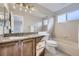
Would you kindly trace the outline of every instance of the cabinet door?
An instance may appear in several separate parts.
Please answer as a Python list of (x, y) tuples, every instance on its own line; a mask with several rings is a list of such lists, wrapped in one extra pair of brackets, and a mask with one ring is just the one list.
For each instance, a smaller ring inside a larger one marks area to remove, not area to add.
[(22, 41), (21, 51), (21, 55), (26, 56), (34, 56), (35, 54), (35, 39), (30, 39)]
[(18, 43), (16, 42), (12, 42), (8, 43), (0, 43), (0, 56), (15, 56), (19, 55), (18, 47)]

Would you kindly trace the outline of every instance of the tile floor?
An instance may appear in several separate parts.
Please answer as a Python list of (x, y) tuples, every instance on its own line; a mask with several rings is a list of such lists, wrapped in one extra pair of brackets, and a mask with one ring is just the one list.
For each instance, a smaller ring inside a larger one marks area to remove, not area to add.
[(44, 56), (69, 56), (67, 54), (59, 50), (52, 47), (48, 47), (48, 45), (45, 50), (45, 52)]
[(56, 50), (56, 54), (53, 54), (47, 51), (45, 51), (45, 55), (43, 56), (69, 56), (67, 54), (58, 50)]

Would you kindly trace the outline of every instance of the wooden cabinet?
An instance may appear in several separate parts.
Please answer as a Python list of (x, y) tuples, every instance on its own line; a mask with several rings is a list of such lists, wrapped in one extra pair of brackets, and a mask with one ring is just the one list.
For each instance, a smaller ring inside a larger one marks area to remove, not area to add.
[(15, 56), (19, 55), (18, 44), (18, 42), (11, 42), (9, 43), (1, 43), (0, 46), (0, 55), (3, 56)]
[(23, 39), (25, 40), (14, 42), (10, 42), (4, 43), (0, 43), (0, 56), (35, 56), (36, 52), (35, 50), (36, 48), (35, 43), (35, 39)]
[(14, 41), (2, 43), (0, 43), (0, 56), (35, 56), (36, 54), (36, 43), (40, 41), (41, 40), (40, 36), (39, 38), (33, 38), (29, 39), (31, 38), (25, 39)]
[(24, 56), (35, 56), (35, 39), (27, 39), (29, 40), (25, 40), (21, 42), (21, 55)]

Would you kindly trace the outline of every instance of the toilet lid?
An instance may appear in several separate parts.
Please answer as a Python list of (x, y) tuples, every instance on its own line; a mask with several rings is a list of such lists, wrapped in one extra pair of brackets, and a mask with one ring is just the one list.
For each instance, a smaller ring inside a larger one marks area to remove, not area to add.
[(46, 40), (46, 43), (54, 45), (55, 44), (56, 46), (57, 42), (53, 40)]

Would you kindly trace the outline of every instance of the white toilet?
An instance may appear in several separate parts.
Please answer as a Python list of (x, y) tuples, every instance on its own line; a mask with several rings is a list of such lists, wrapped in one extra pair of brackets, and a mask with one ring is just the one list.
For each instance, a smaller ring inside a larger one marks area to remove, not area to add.
[(46, 40), (46, 45), (45, 49), (46, 47), (45, 54), (47, 56), (52, 56), (56, 55), (56, 49), (55, 49), (57, 46), (57, 42), (55, 40), (49, 39), (51, 40)]

